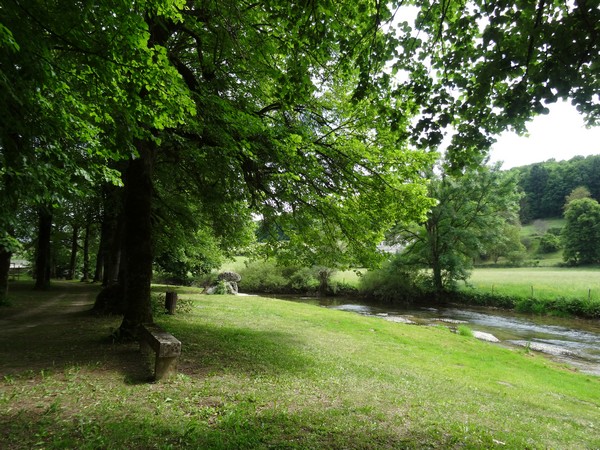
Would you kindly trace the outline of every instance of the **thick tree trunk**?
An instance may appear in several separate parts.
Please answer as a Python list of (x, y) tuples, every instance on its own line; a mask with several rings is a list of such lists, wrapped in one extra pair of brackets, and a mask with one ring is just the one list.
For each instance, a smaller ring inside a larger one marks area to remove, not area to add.
[(153, 143), (139, 140), (136, 144), (140, 157), (130, 162), (125, 179), (125, 237), (124, 241), (125, 259), (125, 275), (124, 292), (126, 307), (125, 314), (117, 336), (122, 339), (136, 338), (140, 324), (152, 321), (152, 316), (150, 298), (153, 256), (151, 212), (153, 187), (152, 182), (152, 174), (155, 151)]
[(107, 286), (118, 283), (120, 274), (122, 269), (121, 264), (123, 260), (123, 239), (125, 224), (125, 220), (122, 212), (114, 221), (111, 225), (110, 238), (107, 244), (108, 248), (108, 252), (105, 261), (103, 286)]
[(124, 196), (121, 188), (110, 186), (105, 189), (104, 206), (101, 234), (101, 242), (98, 254), (102, 264), (99, 270), (101, 274), (97, 274), (98, 280), (102, 280), (103, 289), (97, 296), (93, 310), (99, 314), (123, 315), (125, 313), (124, 282), (124, 275), (122, 270), (123, 251), (122, 253), (124, 223), (123, 216), (123, 206)]
[(50, 279), (50, 250), (52, 223), (52, 218), (51, 207), (47, 206), (39, 208), (38, 212), (39, 224), (37, 248), (35, 273), (36, 277), (35, 285), (35, 289), (40, 290), (44, 290), (49, 287)]
[(6, 302), (8, 295), (10, 264), (12, 254), (13, 253), (2, 247), (0, 247), (0, 305)]
[(77, 258), (78, 246), (79, 226), (73, 225), (71, 245), (71, 251), (70, 262), (68, 271), (66, 279), (71, 280), (73, 279), (75, 275)]
[(90, 225), (89, 220), (86, 224), (84, 237), (83, 250), (83, 260), (82, 277), (80, 281), (85, 282), (89, 281), (89, 274), (90, 270), (89, 263), (89, 251), (90, 229)]

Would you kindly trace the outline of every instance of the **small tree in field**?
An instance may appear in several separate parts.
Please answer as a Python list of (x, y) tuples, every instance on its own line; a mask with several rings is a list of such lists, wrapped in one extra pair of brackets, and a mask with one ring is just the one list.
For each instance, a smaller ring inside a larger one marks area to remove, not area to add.
[(576, 265), (596, 263), (600, 262), (600, 204), (595, 200), (588, 198), (574, 200), (568, 205), (565, 214), (566, 223), (562, 233), (564, 248), (563, 257), (566, 262)]
[(406, 264), (413, 267), (431, 269), (432, 285), (437, 296), (450, 288), (457, 280), (467, 280), (474, 258), (498, 249), (498, 244), (505, 242), (507, 251), (520, 250), (517, 234), (512, 237), (516, 242), (514, 246), (508, 244), (512, 235), (506, 232), (507, 224), (516, 222), (519, 198), (515, 177), (505, 172), (501, 172), (498, 166), (491, 168), (483, 166), (456, 177), (444, 173), (441, 177), (432, 177), (430, 185), (430, 196), (437, 200), (437, 205), (430, 210), (425, 221), (417, 224), (399, 223), (392, 232), (392, 241), (406, 243), (407, 247), (402, 256)]

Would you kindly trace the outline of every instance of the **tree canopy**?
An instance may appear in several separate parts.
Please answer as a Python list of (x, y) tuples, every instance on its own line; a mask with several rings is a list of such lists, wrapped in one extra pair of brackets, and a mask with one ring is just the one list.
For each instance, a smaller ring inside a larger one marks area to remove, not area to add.
[[(149, 292), (152, 263), (161, 237), (157, 240), (155, 201), (166, 192), (158, 176), (165, 171), (194, 185), (196, 206), (185, 209), (204, 224), (189, 233), (209, 232), (214, 238), (243, 210), (260, 212), (266, 221), (288, 229), (294, 243), (304, 239), (346, 242), (338, 247), (363, 256), (372, 251), (393, 221), (422, 218), (431, 204), (421, 173), (430, 165), (446, 131), (454, 133), (447, 157), (449, 171), (460, 172), (466, 166), (480, 163), (495, 134), (508, 127), (522, 131), (526, 121), (558, 98), (571, 98), (592, 125), (598, 121), (598, 27), (600, 11), (596, 2), (461, 1), (411, 2), (346, 1), (332, 2), (165, 0), (60, 3), (37, 0), (9, 0), (0, 7), (0, 114), (7, 119), (0, 128), (1, 181), (3, 254), (8, 254), (16, 202), (49, 204), (66, 189), (108, 181), (123, 185), (124, 301), (129, 304), (121, 330), (133, 334), (139, 322), (151, 320)], [(335, 236), (312, 232), (330, 229)], [(334, 247), (314, 245), (314, 250)]]

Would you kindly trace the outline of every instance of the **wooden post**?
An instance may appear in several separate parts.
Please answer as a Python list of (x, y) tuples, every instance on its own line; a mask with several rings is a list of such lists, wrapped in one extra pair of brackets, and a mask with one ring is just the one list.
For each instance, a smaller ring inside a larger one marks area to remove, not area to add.
[(173, 315), (175, 312), (177, 300), (177, 292), (171, 291), (166, 291), (165, 309), (169, 312), (167, 313)]

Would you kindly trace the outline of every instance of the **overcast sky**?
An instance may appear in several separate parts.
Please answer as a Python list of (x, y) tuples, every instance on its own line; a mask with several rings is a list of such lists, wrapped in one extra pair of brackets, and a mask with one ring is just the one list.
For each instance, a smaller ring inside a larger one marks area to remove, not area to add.
[(577, 155), (587, 156), (600, 153), (600, 126), (589, 129), (585, 128), (583, 119), (578, 113), (573, 106), (566, 102), (558, 103), (549, 106), (550, 114), (537, 117), (527, 125), (529, 136), (520, 137), (513, 133), (505, 133), (501, 135), (493, 146), (490, 153), (490, 162), (503, 161), (502, 169), (505, 169), (545, 161), (553, 158), (558, 161), (569, 159)]

